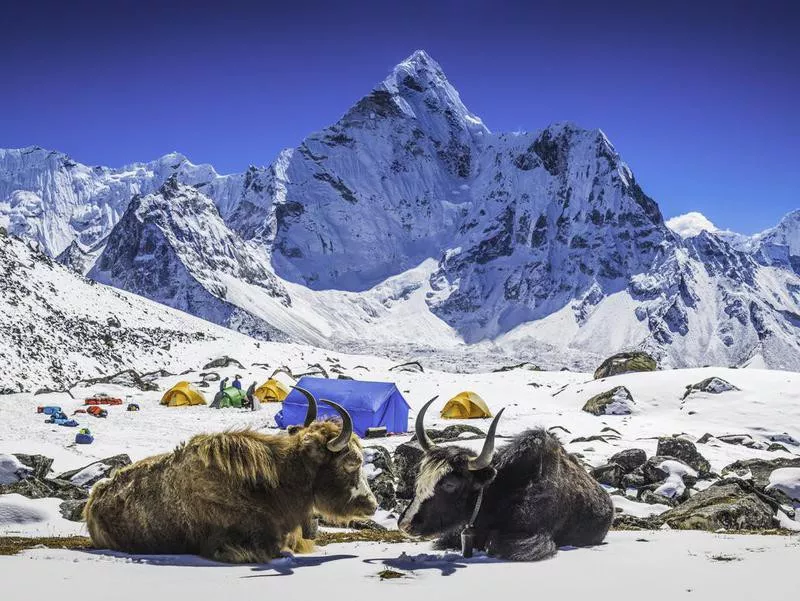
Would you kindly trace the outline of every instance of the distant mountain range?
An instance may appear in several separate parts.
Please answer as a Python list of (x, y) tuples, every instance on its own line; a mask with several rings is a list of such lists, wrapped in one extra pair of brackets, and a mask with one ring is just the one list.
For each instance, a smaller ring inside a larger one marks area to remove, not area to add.
[(331, 126), (308, 137), (296, 148), (284, 150), (269, 167), (251, 167), (243, 174), (220, 175), (209, 165), (193, 165), (179, 153), (118, 169), (85, 166), (58, 152), (33, 147), (0, 151), (0, 224), (83, 275), (257, 337), (374, 352), (441, 354), (477, 367), (488, 357), (523, 357), (548, 366), (590, 366), (600, 357), (622, 349), (646, 349), (667, 365), (759, 365), (800, 370), (800, 210), (789, 214), (773, 229), (752, 237), (717, 231), (696, 220), (669, 225), (602, 131), (560, 122), (535, 133), (495, 134), (465, 107), (437, 62), (418, 50)]

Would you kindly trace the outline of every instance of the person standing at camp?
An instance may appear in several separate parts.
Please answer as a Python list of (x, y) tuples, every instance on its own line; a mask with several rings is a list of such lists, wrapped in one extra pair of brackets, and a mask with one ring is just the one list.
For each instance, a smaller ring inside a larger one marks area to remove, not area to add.
[(232, 386), (236, 388), (241, 391), (242, 390), (241, 377), (241, 376), (237, 374), (234, 379)]

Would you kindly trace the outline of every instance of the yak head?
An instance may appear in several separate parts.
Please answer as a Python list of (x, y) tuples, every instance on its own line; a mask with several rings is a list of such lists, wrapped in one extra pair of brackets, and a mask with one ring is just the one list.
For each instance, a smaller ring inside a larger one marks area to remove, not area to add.
[(416, 422), (416, 437), (425, 454), (419, 465), (414, 498), (398, 521), (400, 529), (412, 535), (425, 536), (445, 533), (468, 523), (474, 510), (480, 490), (490, 484), (496, 476), (496, 470), (491, 464), (494, 453), (494, 441), (497, 424), (503, 410), (499, 411), (490, 425), (482, 451), (477, 457), (472, 451), (458, 446), (438, 447), (433, 444), (424, 428), (424, 414), (437, 397), (433, 397), (419, 412)]
[(309, 462), (314, 466), (312, 486), (315, 510), (327, 518), (338, 521), (372, 516), (377, 508), (377, 501), (368, 484), (363, 469), (363, 453), (358, 437), (354, 435), (352, 418), (344, 408), (334, 402), (323, 399), (319, 401), (334, 407), (342, 421), (316, 421), (317, 403), (312, 394), (306, 390), (294, 387), (308, 399), (309, 405), (304, 427), (296, 429), (290, 429), (290, 433), (298, 437), (299, 443)]

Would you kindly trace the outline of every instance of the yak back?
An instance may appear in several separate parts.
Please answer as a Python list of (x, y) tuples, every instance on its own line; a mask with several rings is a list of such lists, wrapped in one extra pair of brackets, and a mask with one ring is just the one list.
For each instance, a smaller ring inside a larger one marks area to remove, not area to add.
[(497, 452), (491, 464), (497, 469), (497, 475), (487, 492), (485, 519), (492, 522), (492, 527), (504, 531), (519, 531), (532, 533), (549, 532), (558, 544), (584, 545), (599, 543), (605, 536), (613, 516), (613, 507), (607, 493), (599, 486), (578, 461), (573, 458), (553, 435), (541, 429), (525, 430), (515, 437), (512, 442)]

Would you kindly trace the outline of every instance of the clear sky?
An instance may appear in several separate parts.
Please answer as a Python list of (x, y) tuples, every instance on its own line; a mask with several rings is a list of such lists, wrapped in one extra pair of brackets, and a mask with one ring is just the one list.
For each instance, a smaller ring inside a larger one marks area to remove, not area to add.
[(0, 20), (0, 148), (36, 145), (64, 151), (83, 163), (117, 165), (151, 159), (176, 149), (195, 162), (210, 162), (222, 173), (270, 163), (281, 148), (297, 145), (307, 134), (332, 123), (414, 49), (424, 48), (439, 62), (469, 108), (494, 131), (535, 130), (561, 119), (603, 129), (629, 164), (647, 193), (658, 201), (666, 217), (693, 210), (704, 212), (719, 227), (750, 233), (769, 227), (788, 211), (800, 207), (796, 175), (800, 153), (800, 2), (726, 0), (509, 2), (494, 0), (367, 2), (249, 2), (149, 1), (45, 2), (30, 0), (4, 3)]

